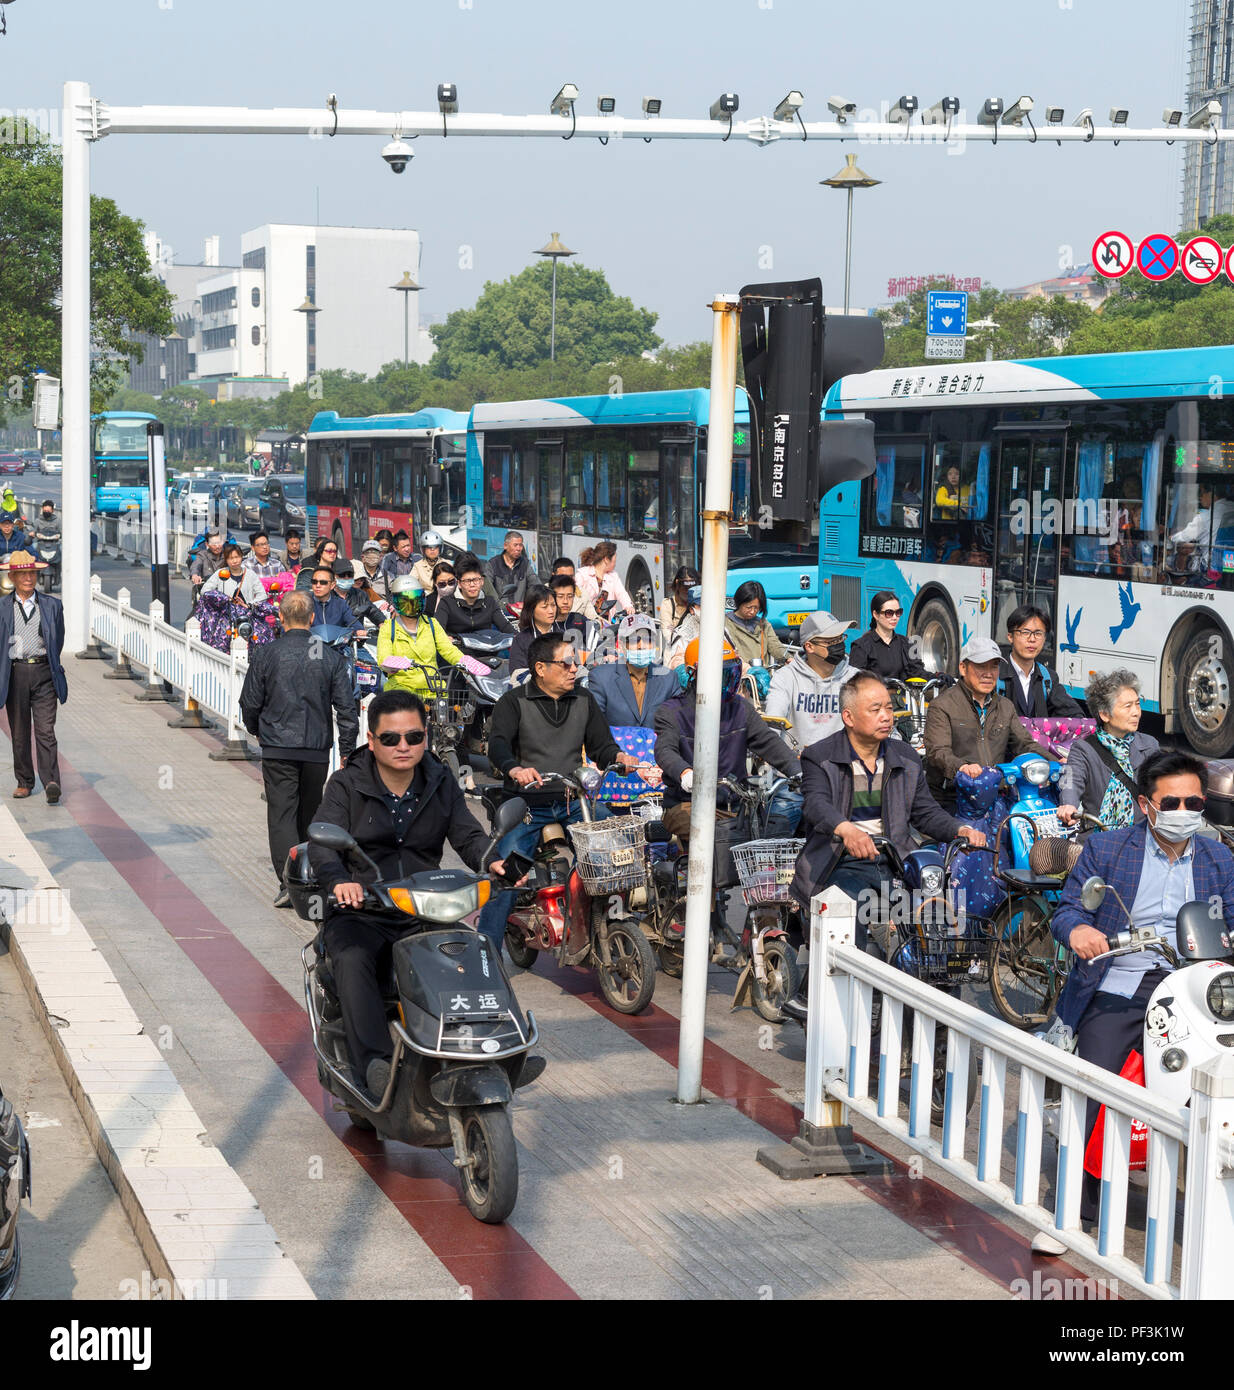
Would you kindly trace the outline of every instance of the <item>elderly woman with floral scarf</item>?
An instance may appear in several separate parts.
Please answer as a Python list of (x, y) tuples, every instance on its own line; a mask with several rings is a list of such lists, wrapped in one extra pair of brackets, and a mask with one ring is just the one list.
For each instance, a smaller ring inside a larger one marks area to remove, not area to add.
[(1095, 733), (1072, 743), (1059, 784), (1059, 820), (1068, 825), (1083, 811), (1096, 817), (1111, 829), (1131, 826), (1144, 818), (1138, 807), (1135, 776), (1140, 765), (1160, 747), (1152, 736), (1139, 732), (1141, 713), (1139, 679), (1129, 670), (1121, 669), (1095, 675), (1086, 691), (1086, 702), (1099, 727)]

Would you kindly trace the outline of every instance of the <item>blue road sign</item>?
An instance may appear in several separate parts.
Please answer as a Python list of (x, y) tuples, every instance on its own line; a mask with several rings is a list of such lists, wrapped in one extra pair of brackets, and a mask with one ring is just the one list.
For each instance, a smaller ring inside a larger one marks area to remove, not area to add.
[(965, 337), (967, 329), (968, 296), (966, 292), (943, 291), (928, 291), (927, 296), (927, 335), (935, 337)]

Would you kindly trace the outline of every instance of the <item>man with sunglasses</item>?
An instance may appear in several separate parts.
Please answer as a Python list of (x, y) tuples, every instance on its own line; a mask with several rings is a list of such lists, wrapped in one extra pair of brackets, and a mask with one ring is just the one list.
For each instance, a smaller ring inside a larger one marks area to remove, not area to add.
[[(337, 592), (335, 571), (332, 564), (323, 563), (313, 570), (311, 580), (312, 626), (360, 627), (361, 623), (342, 594)], [(344, 562), (350, 571), (350, 564)]]
[[(480, 862), (489, 838), (465, 804), (464, 795), (444, 764), (428, 750), (426, 709), (418, 695), (394, 689), (377, 695), (369, 706), (368, 746), (355, 752), (329, 782), (315, 819), (345, 828), (376, 865), (383, 879), (439, 868), (447, 840), (469, 870), (503, 874), (504, 860), (495, 856), (486, 867)], [(381, 1096), (388, 1080), (392, 1049), (379, 981), (385, 976), (393, 943), (415, 929), (412, 918), (361, 909), (366, 885), (374, 881), (373, 869), (349, 866), (337, 854), (313, 844), (309, 860), (322, 891), (332, 895), (337, 905), (327, 910), (322, 939), (336, 983), (354, 1076), (374, 1095)]]
[[(493, 768), (503, 776), (505, 796), (523, 796), (530, 808), (528, 820), (505, 836), (498, 847), (503, 856), (515, 851), (529, 855), (547, 824), (566, 825), (582, 818), (577, 798), (568, 798), (559, 782), (544, 788), (542, 773), (574, 774), (587, 757), (602, 768), (615, 764), (626, 773), (636, 769), (638, 758), (620, 751), (603, 713), (593, 697), (575, 684), (579, 666), (573, 647), (559, 634), (551, 632), (535, 638), (528, 651), (529, 680), (503, 695), (494, 707), (489, 734), (489, 757)], [(480, 915), (479, 926), (500, 950), (514, 892), (494, 893)]]
[[(1127, 927), (1124, 903), (1135, 927), (1148, 927), (1174, 945), (1178, 910), (1187, 902), (1200, 899), (1214, 905), (1234, 921), (1234, 855), (1218, 840), (1201, 835), (1208, 782), (1207, 764), (1188, 754), (1170, 751), (1149, 756), (1136, 771), (1139, 807), (1147, 819), (1137, 825), (1092, 835), (1065, 883), (1061, 903), (1050, 924), (1055, 940), (1074, 953), (1074, 961), (1056, 1006), (1057, 1021), (1075, 1035), (1078, 1056), (1118, 1074), (1132, 1050), (1139, 1047), (1144, 1016), (1152, 992), (1170, 968), (1156, 952), (1142, 951), (1093, 963), (1093, 958), (1110, 949), (1109, 938)], [(1112, 889), (1094, 912), (1084, 908), (1081, 898), (1084, 882), (1096, 874)], [(1097, 1180), (1086, 1174), (1080, 1216), (1087, 1222), (1096, 1219)], [(1085, 1139), (1095, 1125), (1098, 1104), (1089, 1101)]]
[(358, 718), (346, 661), (341, 653), (329, 646), (311, 641), (309, 631), (313, 605), (308, 595), (294, 590), (283, 597), (279, 610), (284, 636), (253, 648), (240, 697), (241, 717), (261, 746), (271, 862), (280, 884), (275, 906), (291, 906), (280, 878), (290, 849), (307, 838), (307, 829), (322, 798), (334, 736), (331, 710), (337, 720), (340, 755), (345, 759), (354, 748), (358, 734)]
[(1007, 634), (1011, 647), (1010, 657), (1001, 661), (997, 691), (1011, 699), (1017, 715), (1023, 718), (1059, 717), (1084, 718), (1083, 710), (1069, 694), (1055, 672), (1041, 658), (1050, 634), (1050, 619), (1040, 607), (1025, 604), (1016, 608), (1007, 620)]

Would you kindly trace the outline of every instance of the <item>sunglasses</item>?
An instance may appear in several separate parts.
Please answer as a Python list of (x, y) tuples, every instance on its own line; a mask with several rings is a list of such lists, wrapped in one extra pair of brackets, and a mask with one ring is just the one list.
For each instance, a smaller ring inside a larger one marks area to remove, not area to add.
[(375, 735), (376, 739), (383, 747), (392, 748), (398, 747), (400, 743), (404, 742), (411, 747), (415, 747), (425, 743), (427, 733), (423, 730), (414, 730), (409, 732), (384, 731)]
[(1182, 798), (1172, 795), (1162, 797), (1159, 806), (1152, 802), (1156, 809), (1167, 812), (1172, 812), (1184, 808), (1189, 811), (1196, 812), (1203, 812), (1206, 807), (1206, 799), (1201, 796), (1189, 796)]
[(437, 583), (436, 587), (438, 591), (446, 591), (455, 587), (455, 581), (451, 580)]
[(579, 663), (576, 658), (568, 658), (570, 659), (554, 660), (543, 664), (555, 664), (570, 668), (576, 667)]
[(312, 587), (328, 587), (331, 581), (323, 580), (312, 580), (311, 583)]
[(886, 609), (882, 610), (880, 615), (886, 618), (897, 617), (901, 616), (903, 612), (902, 608), (898, 607), (894, 609)]

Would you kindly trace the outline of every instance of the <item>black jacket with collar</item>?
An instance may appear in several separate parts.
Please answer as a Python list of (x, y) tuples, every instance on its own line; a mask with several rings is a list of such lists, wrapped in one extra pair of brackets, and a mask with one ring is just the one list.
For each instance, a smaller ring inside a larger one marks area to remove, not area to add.
[(328, 762), (333, 741), (332, 711), (337, 720), (340, 755), (345, 758), (354, 750), (358, 734), (358, 717), (346, 660), (337, 649), (314, 639), (309, 629), (292, 629), (273, 642), (254, 648), (240, 696), (241, 715), (247, 730), (258, 738), (265, 758), (299, 761)]
[(464, 603), (456, 590), (454, 595), (438, 599), (431, 613), (450, 636), (495, 629), (504, 633), (514, 633), (514, 628), (505, 616), (496, 600), (482, 593), (474, 604)]
[[(443, 763), (427, 752), (418, 766), (424, 777), (420, 785), (411, 784), (416, 799), (401, 840), (396, 830), (394, 815), (387, 800), (388, 793), (371, 750), (358, 750), (328, 782), (315, 819), (345, 828), (378, 866), (382, 880), (392, 880), (439, 867), (446, 840), (471, 871), (478, 872), (489, 837), (467, 807), (461, 790)], [(349, 868), (338, 855), (318, 845), (310, 845), (309, 858), (314, 874), (323, 891), (329, 893), (339, 882), (373, 883), (377, 875), (359, 861)]]
[[(1035, 663), (1029, 686), (1029, 697), (1027, 701), (1020, 679), (1009, 658), (1002, 658), (999, 675), (999, 691), (1013, 702), (1016, 714), (1022, 718), (1061, 717), (1084, 718), (1083, 710), (1069, 694), (1055, 671), (1040, 662)], [(1046, 675), (1050, 682), (1048, 694), (1046, 690)]]

